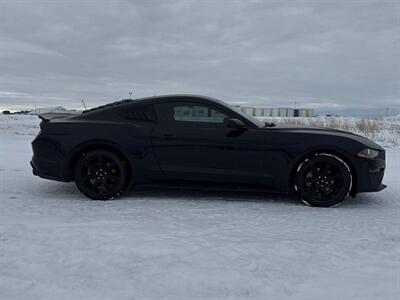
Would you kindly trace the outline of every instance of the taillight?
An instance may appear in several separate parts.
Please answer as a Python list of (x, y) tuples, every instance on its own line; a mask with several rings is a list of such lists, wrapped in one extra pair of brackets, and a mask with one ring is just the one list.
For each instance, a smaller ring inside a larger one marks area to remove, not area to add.
[(37, 137), (41, 134), (41, 130), (40, 128), (38, 132), (35, 137), (35, 138), (39, 138)]

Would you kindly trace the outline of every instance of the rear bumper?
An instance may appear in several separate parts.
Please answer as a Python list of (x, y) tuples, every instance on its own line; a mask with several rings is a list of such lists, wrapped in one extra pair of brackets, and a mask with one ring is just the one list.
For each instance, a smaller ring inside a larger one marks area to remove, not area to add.
[(42, 178), (53, 180), (67, 182), (72, 180), (66, 176), (65, 160), (59, 151), (57, 145), (50, 141), (42, 139), (35, 139), (32, 143), (33, 156), (30, 163), (32, 168), (33, 174)]
[(71, 180), (68, 180), (63, 176), (59, 173), (57, 166), (48, 163), (43, 161), (38, 164), (37, 159), (33, 158), (30, 163), (32, 168), (32, 173), (36, 176), (38, 176), (42, 178), (53, 180), (66, 182)]

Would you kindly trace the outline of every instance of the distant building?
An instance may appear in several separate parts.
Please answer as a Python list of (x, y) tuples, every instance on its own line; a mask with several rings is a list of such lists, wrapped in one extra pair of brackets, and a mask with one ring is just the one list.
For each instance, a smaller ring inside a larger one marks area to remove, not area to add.
[(2, 113), (3, 114), (7, 115), (12, 113), (8, 110), (3, 110)]
[(243, 112), (254, 117), (313, 117), (314, 115), (314, 111), (313, 109), (305, 108), (278, 108), (256, 107), (246, 107), (238, 106), (237, 108), (241, 110)]

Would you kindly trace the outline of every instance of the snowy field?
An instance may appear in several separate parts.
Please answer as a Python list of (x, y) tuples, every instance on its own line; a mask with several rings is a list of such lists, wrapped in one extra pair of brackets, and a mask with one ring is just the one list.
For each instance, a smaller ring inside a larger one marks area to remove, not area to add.
[(356, 199), (349, 199), (337, 207), (324, 209), (306, 207), (291, 196), (250, 192), (221, 192), (189, 190), (145, 190), (131, 191), (120, 199), (106, 202), (88, 200), (77, 191), (74, 184), (59, 183), (33, 177), (29, 163), (31, 155), (30, 143), (37, 131), (37, 117), (0, 116), (0, 299), (249, 299), (399, 299), (400, 291), (400, 153), (399, 147), (389, 147), (387, 154), (387, 170), (384, 181), (389, 187), (380, 193), (359, 195)]

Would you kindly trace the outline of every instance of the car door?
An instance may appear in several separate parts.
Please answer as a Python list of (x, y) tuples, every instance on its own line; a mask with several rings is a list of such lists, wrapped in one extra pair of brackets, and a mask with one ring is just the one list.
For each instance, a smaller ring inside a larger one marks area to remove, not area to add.
[(259, 129), (249, 128), (240, 132), (226, 127), (226, 119), (232, 117), (230, 112), (214, 105), (192, 101), (162, 102), (154, 105), (157, 116), (157, 122), (152, 133), (152, 147), (155, 157), (166, 177), (173, 180), (191, 180), (226, 182), (259, 183), (263, 180), (260, 175), (264, 157), (264, 153), (262, 145), (263, 136)]

